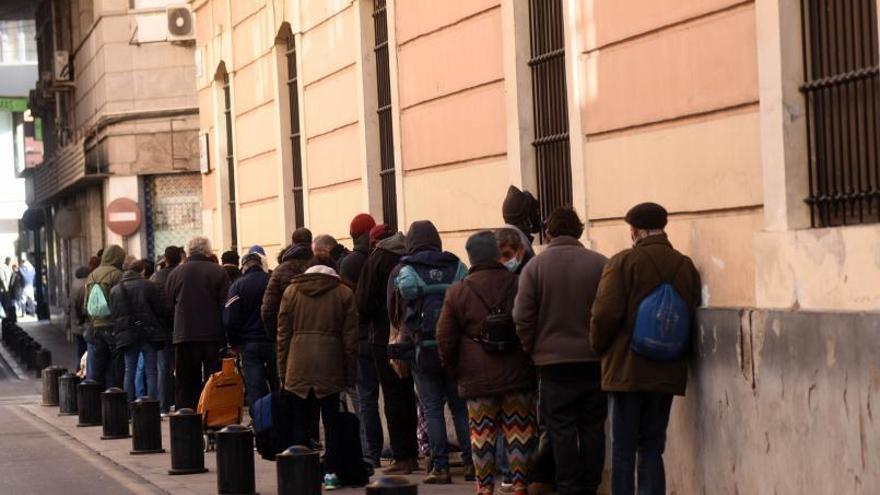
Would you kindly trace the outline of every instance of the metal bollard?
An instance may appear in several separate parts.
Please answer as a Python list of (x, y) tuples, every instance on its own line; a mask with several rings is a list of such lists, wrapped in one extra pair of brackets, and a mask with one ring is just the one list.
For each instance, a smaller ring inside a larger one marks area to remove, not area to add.
[(254, 445), (252, 429), (239, 425), (230, 425), (219, 431), (216, 435), (216, 454), (218, 489), (219, 494), (229, 494), (246, 495), (255, 494)]
[(203, 473), (208, 471), (204, 465), (204, 439), (202, 433), (202, 416), (191, 409), (182, 409), (169, 416), (170, 433), (171, 469), (167, 472), (171, 475), (181, 475)]
[(322, 483), (320, 461), (320, 453), (304, 446), (293, 446), (276, 456), (278, 495), (320, 495), (322, 491)]
[(128, 407), (127, 394), (121, 389), (114, 387), (108, 389), (101, 394), (102, 420), (103, 431), (102, 440), (129, 438)]
[(366, 487), (366, 494), (371, 495), (418, 495), (418, 485), (414, 484), (404, 477), (394, 476), (381, 477), (381, 478)]
[(130, 454), (135, 455), (143, 454), (164, 453), (165, 449), (162, 446), (161, 421), (159, 401), (148, 397), (143, 397), (132, 403), (132, 442), (133, 448)]
[(102, 423), (102, 412), (100, 396), (102, 385), (88, 378), (77, 385), (77, 400), (79, 421), (77, 427), (83, 427), (100, 426)]
[(78, 415), (77, 392), (77, 386), (79, 382), (79, 377), (71, 373), (66, 373), (58, 378), (59, 416)]
[(42, 406), (59, 406), (59, 388), (58, 379), (67, 371), (65, 368), (58, 366), (49, 366), (42, 370)]
[(51, 365), (51, 352), (47, 349), (40, 347), (36, 353), (34, 359), (35, 374), (35, 378), (40, 379), (42, 376), (42, 372)]

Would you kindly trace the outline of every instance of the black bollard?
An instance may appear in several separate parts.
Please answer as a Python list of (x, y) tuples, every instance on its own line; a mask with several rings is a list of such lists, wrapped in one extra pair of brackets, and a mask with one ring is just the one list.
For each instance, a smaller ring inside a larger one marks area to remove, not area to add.
[(41, 349), (41, 345), (35, 341), (31, 340), (26, 344), (24, 352), (24, 359), (26, 366), (27, 370), (37, 370), (37, 355), (40, 349)]
[[(35, 376), (38, 380), (42, 377), (42, 372), (51, 365), (51, 352), (47, 349), (40, 347), (36, 354), (34, 358), (35, 362), (34, 364), (35, 368)], [(57, 379), (57, 375), (55, 378)]]
[(230, 425), (219, 431), (216, 435), (216, 455), (218, 490), (219, 494), (229, 494), (246, 495), (255, 494), (254, 446), (252, 429), (239, 425)]
[(59, 389), (58, 380), (67, 370), (59, 366), (49, 366), (42, 370), (42, 406), (59, 406)]
[(92, 380), (87, 379), (78, 384), (77, 389), (77, 400), (79, 421), (77, 426), (82, 427), (100, 426), (102, 422), (101, 391), (102, 385)]
[(101, 394), (102, 418), (103, 434), (101, 438), (103, 440), (129, 438), (129, 428), (128, 417), (129, 419), (127, 394), (121, 389), (114, 387), (108, 389)]
[(143, 397), (132, 403), (132, 442), (133, 448), (130, 454), (135, 455), (143, 454), (164, 453), (165, 450), (162, 445), (160, 405), (159, 401), (148, 397)]
[(406, 478), (397, 476), (386, 476), (381, 478), (366, 487), (366, 494), (371, 495), (418, 495), (418, 485), (411, 482)]
[(77, 392), (77, 386), (79, 382), (79, 377), (71, 373), (67, 373), (59, 377), (58, 382), (59, 410), (60, 408), (59, 416), (78, 415)]
[(171, 469), (167, 472), (171, 475), (181, 475), (203, 473), (208, 471), (204, 465), (204, 439), (202, 433), (202, 416), (191, 409), (182, 409), (169, 416), (171, 452)]
[(304, 446), (293, 446), (276, 456), (278, 495), (320, 495), (322, 491), (322, 485), (320, 459), (320, 453)]

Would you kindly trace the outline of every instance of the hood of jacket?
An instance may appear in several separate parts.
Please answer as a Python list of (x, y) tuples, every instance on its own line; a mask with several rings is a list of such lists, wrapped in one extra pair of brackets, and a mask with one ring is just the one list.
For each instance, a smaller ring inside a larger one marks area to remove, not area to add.
[(106, 248), (102, 256), (101, 265), (106, 266), (113, 266), (120, 269), (122, 268), (126, 255), (122, 247), (114, 244)]
[(290, 283), (296, 286), (297, 290), (303, 294), (310, 297), (318, 297), (336, 288), (341, 282), (337, 276), (315, 272), (296, 276)]
[(281, 260), (283, 262), (294, 259), (299, 259), (304, 260), (313, 258), (313, 253), (310, 244), (294, 244), (287, 249), (284, 253)]
[(392, 236), (382, 240), (377, 243), (376, 248), (380, 249), (402, 256), (407, 253), (406, 244), (406, 238), (401, 232), (397, 232)]
[(438, 231), (434, 224), (427, 220), (413, 222), (406, 236), (406, 249), (409, 254), (413, 254), (422, 251), (436, 251), (438, 252), (442, 250), (442, 242)]
[(443, 267), (453, 264), (457, 265), (460, 263), (460, 259), (454, 254), (449, 252), (425, 251), (421, 251), (401, 258), (401, 262), (416, 265), (423, 265), (431, 267)]

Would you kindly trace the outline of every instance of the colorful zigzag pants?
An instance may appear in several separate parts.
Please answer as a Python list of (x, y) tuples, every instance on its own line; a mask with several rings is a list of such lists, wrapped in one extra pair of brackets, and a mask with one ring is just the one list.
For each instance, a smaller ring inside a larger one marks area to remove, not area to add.
[(479, 494), (492, 494), (494, 490), (496, 465), (496, 444), (498, 435), (503, 434), (505, 448), (510, 467), (510, 473), (515, 493), (525, 493), (538, 439), (535, 408), (535, 394), (530, 392), (519, 392), (467, 400), (471, 442)]

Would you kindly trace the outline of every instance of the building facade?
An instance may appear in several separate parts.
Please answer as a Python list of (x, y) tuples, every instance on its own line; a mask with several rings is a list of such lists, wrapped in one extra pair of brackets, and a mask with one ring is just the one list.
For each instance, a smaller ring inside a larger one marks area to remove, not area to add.
[[(50, 303), (62, 303), (72, 272), (108, 243), (120, 244), (134, 257), (155, 258), (168, 245), (182, 245), (191, 236), (201, 232), (201, 181), (198, 174), (198, 102), (195, 89), (194, 32), (185, 28), (189, 10), (183, 2), (168, 0), (42, 0), (36, 10), (36, 35), (39, 57), (39, 80), (31, 93), (31, 111), (42, 120), (46, 155), (39, 165), (25, 172), (29, 186), (29, 205), (42, 214), (42, 227), (38, 231), (47, 271)], [(111, 230), (106, 207), (119, 198), (132, 199), (138, 206), (140, 225), (135, 232), (124, 237)]]
[(879, 156), (878, 1), (814, 2), (795, 0), (467, 0), (189, 0), (196, 15), (196, 51), (203, 175), (203, 227), (217, 246), (243, 248), (257, 243), (277, 252), (299, 225), (346, 239), (350, 218), (363, 210), (404, 230), (412, 220), (431, 219), (439, 227), (446, 247), (463, 256), (464, 241), (473, 231), (500, 226), (503, 195), (511, 183), (537, 194), (543, 212), (570, 203), (587, 219), (586, 243), (608, 256), (631, 244), (623, 216), (633, 204), (651, 199), (669, 209), (672, 243), (693, 258), (703, 277), (703, 305), (689, 395), (675, 404), (668, 450), (669, 490), (680, 493), (867, 493), (880, 484), (880, 427), (871, 414), (880, 389), (880, 337)]

